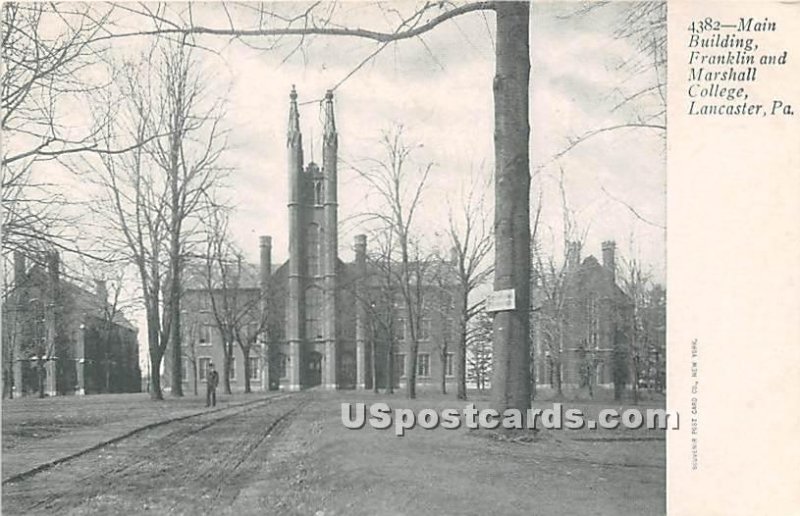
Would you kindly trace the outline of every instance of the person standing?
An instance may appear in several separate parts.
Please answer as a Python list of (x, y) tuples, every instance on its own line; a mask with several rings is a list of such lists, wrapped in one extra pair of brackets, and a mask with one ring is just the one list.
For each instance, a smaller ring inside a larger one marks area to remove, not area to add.
[(213, 363), (209, 363), (206, 379), (207, 392), (206, 401), (206, 405), (207, 407), (216, 405), (216, 388), (218, 384), (219, 378), (218, 372), (216, 371)]

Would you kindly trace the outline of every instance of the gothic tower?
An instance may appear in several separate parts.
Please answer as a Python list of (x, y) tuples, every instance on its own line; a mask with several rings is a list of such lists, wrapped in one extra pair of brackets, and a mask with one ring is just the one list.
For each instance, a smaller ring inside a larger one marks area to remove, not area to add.
[(334, 121), (332, 92), (327, 92), (324, 102), (323, 168), (312, 162), (303, 167), (302, 137), (300, 132), (296, 90), (292, 89), (288, 131), (289, 211), (289, 266), (286, 333), (288, 352), (287, 372), (290, 390), (321, 385), (327, 389), (335, 389), (337, 385), (337, 267), (338, 259), (337, 224), (337, 135)]
[(302, 175), (303, 160), (302, 137), (300, 130), (296, 91), (293, 86), (290, 96), (290, 106), (287, 137), (288, 159), (289, 199), (288, 205), (289, 215), (289, 260), (286, 326), (286, 338), (288, 346), (287, 377), (289, 390), (299, 390), (301, 386), (301, 357), (303, 353), (301, 324), (304, 304), (302, 284), (302, 273), (304, 258), (303, 247), (303, 225), (301, 204), (302, 200)]
[(320, 244), (324, 262), (323, 266), (324, 318), (325, 359), (323, 375), (323, 382), (326, 389), (336, 389), (337, 357), (337, 307), (336, 303), (338, 288), (337, 276), (338, 248), (337, 160), (338, 142), (333, 109), (333, 93), (329, 90), (325, 94), (324, 108), (325, 116), (323, 138), (323, 178), (322, 182), (323, 222), (323, 238)]

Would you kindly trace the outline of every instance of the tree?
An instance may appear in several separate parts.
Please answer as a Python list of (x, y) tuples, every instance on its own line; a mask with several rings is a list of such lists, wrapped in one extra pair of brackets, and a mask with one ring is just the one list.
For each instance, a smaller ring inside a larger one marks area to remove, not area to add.
[(457, 215), (452, 208), (449, 212), (447, 234), (448, 242), (452, 247), (453, 258), (458, 288), (458, 296), (457, 305), (459, 309), (458, 332), (456, 351), (457, 375), (457, 399), (467, 400), (466, 384), (466, 359), (467, 335), (470, 322), (480, 311), (484, 302), (471, 299), (473, 292), (488, 280), (494, 270), (486, 263), (493, 248), (493, 236), (489, 227), (483, 191), (479, 184), (472, 184), (465, 200), (461, 203)]
[(360, 278), (362, 286), (362, 299), (357, 300), (364, 308), (364, 312), (370, 323), (369, 333), (370, 341), (370, 367), (373, 392), (377, 393), (379, 388), (378, 341), (382, 340), (386, 345), (384, 388), (387, 394), (394, 394), (395, 353), (398, 347), (397, 339), (399, 318), (402, 308), (397, 302), (397, 295), (399, 291), (393, 256), (394, 242), (394, 232), (382, 228), (373, 232), (371, 240), (373, 244), (367, 256), (366, 278)]
[(231, 394), (230, 382), (234, 343), (240, 348), (244, 361), (245, 393), (251, 393), (249, 359), (252, 348), (257, 343), (260, 336), (266, 332), (270, 322), (268, 314), (263, 308), (262, 290), (247, 289), (240, 283), (244, 273), (243, 264), (244, 258), (242, 253), (232, 245), (228, 232), (228, 219), (226, 214), (218, 209), (210, 209), (207, 217), (206, 236), (207, 246), (201, 276), (211, 304), (211, 310), (216, 326), (222, 337), (222, 346), (224, 361), (222, 372), (223, 389), (226, 394)]
[[(563, 247), (563, 257), (559, 259), (552, 253), (546, 252), (541, 240), (540, 219), (543, 198), (539, 197), (532, 237), (533, 274), (531, 278), (531, 290), (537, 298), (537, 304), (531, 313), (539, 327), (533, 329), (541, 335), (540, 342), (545, 348), (545, 357), (552, 378), (547, 379), (551, 385), (555, 383), (557, 396), (563, 397), (562, 372), (562, 358), (567, 338), (570, 294), (569, 274), (577, 268), (580, 251), (587, 237), (588, 229), (579, 227), (574, 210), (570, 209), (565, 182), (565, 171), (560, 167), (559, 187), (561, 210), (561, 243)], [(537, 379), (531, 377), (532, 385)]]
[(623, 259), (622, 289), (629, 296), (632, 306), (627, 324), (629, 330), (627, 356), (633, 392), (634, 403), (639, 403), (641, 396), (640, 390), (643, 385), (651, 389), (656, 385), (660, 385), (663, 368), (666, 321), (666, 292), (662, 286), (653, 283), (651, 275), (637, 258)]
[[(196, 347), (196, 342), (199, 336), (200, 328), (200, 322), (193, 318), (187, 321), (184, 317), (182, 327), (183, 341), (188, 345), (182, 346), (182, 352), (183, 356), (188, 362), (191, 367), (192, 381), (192, 388), (194, 396), (198, 396), (198, 357)], [(189, 371), (183, 371), (184, 377)]]
[(107, 60), (108, 42), (98, 41), (98, 37), (108, 33), (108, 23), (117, 9), (112, 5), (101, 6), (76, 3), (37, 3), (7, 2), (2, 5), (2, 54), (3, 78), (0, 99), (0, 108), (4, 141), (2, 160), (2, 247), (4, 255), (13, 250), (21, 250), (32, 256), (50, 250), (66, 251), (103, 260), (108, 258), (91, 249), (85, 250), (77, 243), (83, 235), (73, 230), (81, 224), (67, 209), (74, 200), (66, 197), (52, 178), (53, 160), (62, 163), (70, 157), (85, 155), (113, 155), (131, 151), (130, 145), (108, 147), (102, 132), (111, 121), (110, 117), (94, 121), (79, 108), (91, 103), (94, 96), (106, 90), (113, 75)]
[(492, 324), (491, 315), (484, 311), (480, 311), (470, 324), (469, 337), (467, 341), (467, 347), (468, 357), (467, 362), (469, 379), (474, 381), (479, 391), (483, 391), (492, 376)]
[[(103, 136), (107, 143), (130, 142), (131, 152), (101, 155), (99, 161), (84, 161), (92, 171), (90, 178), (101, 189), (92, 208), (108, 225), (105, 246), (136, 266), (146, 314), (150, 363), (151, 398), (162, 399), (159, 370), (169, 342), (173, 343), (173, 379), (180, 379), (180, 279), (191, 236), (196, 233), (202, 206), (211, 199), (211, 192), (222, 173), (219, 160), (225, 147), (224, 136), (220, 128), (220, 104), (203, 99), (204, 80), (201, 71), (194, 67), (184, 42), (156, 44), (137, 61), (126, 61), (116, 79), (118, 98), (108, 99), (103, 103), (107, 110), (114, 110), (114, 124), (106, 126)], [(173, 381), (173, 388), (176, 395), (181, 395), (180, 381)], [(152, 134), (165, 134), (161, 138), (151, 139)]]
[(378, 224), (385, 235), (385, 240), (388, 245), (384, 263), (390, 263), (385, 273), (394, 276), (394, 283), (403, 303), (405, 330), (405, 337), (408, 343), (407, 396), (412, 399), (416, 397), (417, 358), (422, 321), (425, 291), (430, 279), (429, 270), (434, 258), (422, 250), (414, 218), (420, 205), (422, 194), (434, 163), (419, 165), (415, 170), (409, 170), (414, 165), (411, 159), (413, 148), (404, 141), (402, 126), (398, 126), (383, 134), (381, 144), (386, 156), (382, 159), (369, 159), (371, 166), (363, 170), (356, 170), (368, 184), (381, 203), (381, 209), (365, 213), (364, 217)]

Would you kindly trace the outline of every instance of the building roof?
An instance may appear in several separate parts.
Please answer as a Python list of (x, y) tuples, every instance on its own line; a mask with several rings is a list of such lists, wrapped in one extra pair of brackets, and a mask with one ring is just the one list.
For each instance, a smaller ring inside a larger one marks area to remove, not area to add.
[[(97, 293), (89, 290), (73, 282), (66, 280), (62, 276), (59, 280), (60, 292), (64, 299), (63, 303), (76, 314), (82, 314), (104, 320), (112, 310), (112, 306)], [(48, 280), (48, 276), (43, 267), (37, 264), (32, 267), (27, 273), (27, 282), (43, 286)], [(125, 317), (121, 310), (117, 308), (112, 318), (112, 322), (122, 327), (135, 331), (137, 327)]]

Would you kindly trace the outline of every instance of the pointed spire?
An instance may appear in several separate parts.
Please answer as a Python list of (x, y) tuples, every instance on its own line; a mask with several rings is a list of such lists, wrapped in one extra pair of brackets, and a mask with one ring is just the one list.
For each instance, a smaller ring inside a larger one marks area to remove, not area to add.
[(333, 94), (332, 90), (328, 90), (325, 95), (324, 106), (325, 115), (323, 144), (327, 145), (332, 143), (336, 144), (336, 131), (333, 106)]
[(287, 145), (291, 145), (298, 139), (300, 135), (299, 114), (297, 102), (297, 93), (294, 85), (292, 85), (292, 89), (290, 95), (290, 106), (288, 127), (287, 140)]

